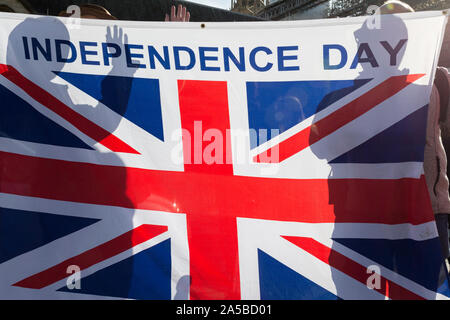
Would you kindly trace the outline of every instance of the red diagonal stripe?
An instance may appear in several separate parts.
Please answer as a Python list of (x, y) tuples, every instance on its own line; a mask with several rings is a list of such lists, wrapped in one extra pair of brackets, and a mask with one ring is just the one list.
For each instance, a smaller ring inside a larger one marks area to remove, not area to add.
[[(415, 74), (411, 75), (394, 76), (386, 80), (377, 86), (356, 99), (327, 116), (271, 148), (254, 157), (252, 161), (261, 163), (268, 162), (281, 162), (306, 148), (362, 115), (397, 93), (413, 82), (424, 76), (424, 74)], [(278, 159), (266, 155), (270, 152), (279, 153)]]
[(14, 286), (36, 289), (40, 289), (68, 277), (67, 270), (69, 266), (74, 265), (78, 266), (82, 270), (116, 255), (157, 236), (168, 230), (168, 226), (148, 225), (144, 224), (107, 242), (78, 255), (72, 258), (66, 260), (50, 268), (14, 284)]
[[(332, 267), (344, 273), (367, 286), (367, 280), (370, 275), (367, 272), (367, 268), (332, 249), (311, 238), (287, 236), (281, 236), (320, 260), (328, 264)], [(381, 287), (372, 289), (392, 299), (409, 300), (424, 300), (424, 298), (393, 282), (380, 275)]]
[(0, 64), (0, 74), (26, 92), (29, 96), (67, 121), (79, 130), (94, 140), (100, 143), (112, 151), (117, 152), (140, 154), (138, 152), (117, 137), (78, 113), (73, 110), (52, 95), (29, 80), (17, 71), (14, 67), (2, 64)]

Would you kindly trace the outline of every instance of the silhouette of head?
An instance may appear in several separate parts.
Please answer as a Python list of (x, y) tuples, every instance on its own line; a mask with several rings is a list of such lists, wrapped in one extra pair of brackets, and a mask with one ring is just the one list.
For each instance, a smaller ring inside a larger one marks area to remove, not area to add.
[[(27, 18), (13, 29), (10, 34), (8, 40), (6, 63), (24, 72), (31, 71), (35, 74), (48, 79), (52, 79), (54, 75), (52, 71), (59, 71), (63, 68), (64, 63), (58, 62), (55, 57), (56, 53), (54, 48), (54, 44), (55, 39), (66, 41), (70, 39), (68, 31), (65, 25), (58, 18), (47, 16), (49, 17)], [(66, 58), (69, 53), (68, 50), (62, 50), (61, 53), (62, 58)]]
[[(368, 43), (372, 46), (372, 50), (377, 49), (381, 49), (385, 54), (385, 49), (383, 49), (379, 46), (381, 42), (388, 42), (391, 46), (395, 46), (401, 39), (408, 39), (408, 31), (406, 26), (402, 19), (394, 14), (411, 12), (415, 11), (410, 6), (399, 1), (389, 1), (384, 4), (371, 16), (366, 19), (361, 28), (354, 32), (355, 39), (358, 44), (358, 48), (363, 43)], [(403, 58), (407, 44), (406, 42), (396, 56), (396, 66), (399, 65)], [(373, 64), (367, 63), (361, 63), (363, 73), (373, 70)], [(392, 40), (394, 42), (390, 43), (388, 38), (395, 33), (396, 38)]]

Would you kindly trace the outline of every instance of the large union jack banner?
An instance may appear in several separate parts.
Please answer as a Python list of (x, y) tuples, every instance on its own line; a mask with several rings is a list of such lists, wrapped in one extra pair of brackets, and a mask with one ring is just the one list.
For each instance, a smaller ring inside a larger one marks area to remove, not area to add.
[(423, 158), (428, 105), (446, 16), (437, 12), (327, 20), (247, 23), (170, 23), (82, 20), (13, 14), (0, 14), (0, 233), (0, 299), (447, 299), (450, 293), (423, 172)]

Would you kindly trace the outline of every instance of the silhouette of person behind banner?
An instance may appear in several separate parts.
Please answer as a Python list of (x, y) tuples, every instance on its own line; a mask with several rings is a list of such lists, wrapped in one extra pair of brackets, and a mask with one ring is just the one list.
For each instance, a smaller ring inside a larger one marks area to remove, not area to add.
[[(329, 128), (321, 127), (314, 119), (309, 139), (312, 152), (320, 159), (326, 159), (330, 167), (328, 182), (329, 202), (334, 208), (335, 222), (332, 235), (333, 243), (328, 259), (334, 284), (338, 298), (360, 299), (370, 293), (365, 290), (378, 291), (382, 295), (372, 295), (373, 299), (384, 299), (384, 295), (394, 299), (407, 299), (412, 297), (396, 284), (401, 283), (399, 275), (411, 279), (432, 290), (437, 291), (440, 262), (432, 257), (441, 256), (436, 242), (408, 240), (410, 239), (386, 240), (390, 237), (397, 238), (395, 233), (381, 234), (379, 239), (366, 238), (362, 233), (359, 240), (349, 233), (359, 227), (346, 224), (357, 221), (364, 222), (367, 216), (377, 217), (377, 213), (371, 204), (393, 203), (400, 202), (413, 204), (418, 199), (423, 199), (423, 193), (427, 189), (410, 190), (408, 194), (402, 194), (400, 198), (393, 198), (390, 190), (382, 190), (375, 186), (377, 180), (347, 178), (354, 176), (358, 177), (359, 164), (368, 164), (398, 162), (423, 161), (427, 112), (427, 105), (420, 108), (401, 121), (406, 121), (399, 128), (386, 129), (391, 135), (387, 138), (370, 126), (365, 128), (366, 132), (373, 132), (368, 141), (360, 141), (357, 147), (346, 146), (363, 132), (355, 130), (348, 126), (339, 128), (339, 141), (327, 139), (328, 133), (323, 132)], [(361, 27), (354, 34), (358, 47), (365, 46), (366, 50), (360, 52), (358, 64), (362, 69), (355, 80), (374, 81), (392, 76), (409, 74), (409, 69), (398, 69), (407, 47), (408, 31), (404, 22), (400, 17), (392, 15), (377, 15), (378, 25), (373, 28), (374, 17), (369, 17)], [(388, 65), (380, 65), (381, 61), (376, 61), (376, 55), (372, 56), (366, 44), (381, 46), (381, 42), (392, 38), (393, 33), (396, 39), (388, 41), (392, 50), (402, 39), (406, 39), (402, 47)], [(381, 277), (375, 278), (372, 270), (356, 263), (342, 253), (349, 249), (372, 260), (377, 270), (381, 267)], [(413, 215), (419, 211), (413, 208), (406, 212), (379, 212), (379, 216), (390, 217), (401, 215), (413, 222)], [(348, 277), (355, 278), (361, 282), (366, 281), (366, 286), (351, 286)], [(392, 270), (395, 274), (387, 277), (383, 270)], [(367, 226), (379, 228), (381, 224), (368, 224)], [(355, 108), (365, 108), (361, 103)], [(420, 85), (412, 83), (409, 88)], [(424, 92), (420, 87), (416, 92)], [(419, 207), (427, 204), (417, 203)], [(387, 282), (386, 277), (394, 280)], [(418, 170), (417, 177), (422, 174)], [(426, 251), (423, 245), (428, 245)]]
[[(65, 64), (56, 61), (55, 56), (51, 56), (51, 61), (47, 61), (46, 55), (51, 47), (51, 55), (55, 54), (52, 41), (56, 39), (67, 42), (71, 39), (67, 28), (59, 19), (52, 17), (27, 18), (9, 33), (6, 64), (14, 68), (20, 73), (71, 109), (75, 110), (88, 119), (102, 119), (107, 125), (103, 135), (97, 135), (95, 141), (74, 130), (68, 131), (59, 122), (53, 121), (55, 114), (47, 109), (51, 109), (52, 99), (42, 102), (43, 108), (34, 108), (16, 97), (13, 104), (3, 103), (0, 114), (0, 136), (14, 139), (17, 148), (25, 150), (29, 147), (19, 141), (35, 142), (62, 147), (58, 153), (64, 153), (64, 147), (70, 147), (70, 152), (74, 152), (74, 148), (79, 148), (82, 153), (91, 153), (90, 158), (95, 159), (100, 155), (96, 149), (95, 144), (104, 141), (109, 135), (114, 133), (127, 109), (135, 69), (126, 67), (122, 61), (112, 59), (112, 68), (109, 75), (105, 76), (101, 84), (102, 97), (97, 105), (81, 105), (76, 103), (80, 100), (73, 100), (67, 85), (63, 84), (57, 74), (63, 70)], [(120, 203), (120, 207), (126, 207), (113, 218), (114, 223), (122, 230), (122, 241), (129, 243), (126, 247), (131, 256), (132, 238), (134, 205), (127, 195), (127, 171), (121, 158), (115, 152), (107, 152), (108, 166), (115, 173), (111, 176), (97, 176), (96, 168), (90, 167), (80, 176), (75, 172), (64, 172), (63, 177), (50, 173), (45, 180), (64, 186), (65, 193), (70, 199), (61, 198), (56, 200), (65, 200), (78, 199), (79, 194), (91, 194), (90, 199), (106, 204)], [(136, 280), (132, 277), (134, 269), (133, 262), (121, 265), (121, 274), (116, 274), (115, 282), (107, 275), (102, 277), (101, 272), (84, 276), (82, 269), (81, 290), (62, 287), (59, 291), (131, 298), (145, 298), (152, 294), (142, 296), (132, 290)], [(6, 222), (4, 218), (0, 222), (2, 236), (13, 233), (41, 245), (45, 244), (52, 230), (47, 227), (48, 216), (40, 215), (29, 215), (26, 221), (30, 228), (25, 228), (12, 218)], [(14, 170), (22, 170), (30, 174), (26, 177), (22, 177), (22, 188), (27, 196), (40, 196), (42, 180), (42, 171), (47, 172), (48, 168), (40, 168), (40, 161), (33, 161), (35, 168), (21, 168), (3, 167), (1, 174), (2, 186), (6, 186), (9, 181), (14, 181)], [(122, 47), (127, 41), (127, 37), (119, 27), (107, 27), (106, 42), (113, 42)], [(66, 256), (64, 252), (49, 252), (42, 259), (57, 262), (53, 257)], [(108, 106), (115, 104), (114, 112), (102, 112), (101, 104)], [(2, 255), (8, 255), (6, 246), (9, 242), (0, 241)], [(24, 53), (24, 36), (28, 39), (29, 57)], [(0, 87), (0, 95), (5, 103), (5, 95), (10, 95), (5, 88)], [(108, 199), (106, 188), (114, 191), (116, 198)], [(68, 58), (69, 50), (62, 50), (60, 61)], [(52, 212), (53, 218), (64, 217), (64, 213)], [(36, 44), (31, 47), (32, 38), (39, 42), (40, 49)], [(120, 235), (112, 232), (109, 236), (110, 240)], [(36, 151), (45, 150), (36, 145)], [(90, 285), (95, 278), (96, 285)], [(43, 195), (51, 199), (52, 195)], [(73, 243), (73, 247), (77, 248), (77, 243)], [(82, 132), (87, 128), (81, 127)], [(83, 190), (77, 189), (82, 186)]]

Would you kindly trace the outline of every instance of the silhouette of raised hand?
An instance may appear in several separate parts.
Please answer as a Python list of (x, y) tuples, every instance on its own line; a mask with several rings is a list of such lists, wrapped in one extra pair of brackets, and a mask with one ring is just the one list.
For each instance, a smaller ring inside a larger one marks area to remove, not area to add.
[[(106, 41), (108, 43), (112, 43), (117, 44), (123, 51), (125, 44), (128, 44), (128, 36), (124, 33), (122, 28), (115, 25), (112, 32), (111, 27), (107, 26)], [(120, 58), (120, 59), (116, 58), (112, 58), (111, 61), (113, 68), (109, 74), (113, 74), (123, 76), (133, 76), (137, 69), (138, 68), (128, 67), (123, 58), (124, 52)]]

